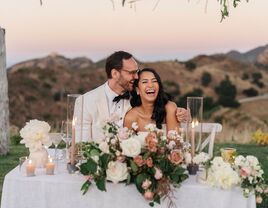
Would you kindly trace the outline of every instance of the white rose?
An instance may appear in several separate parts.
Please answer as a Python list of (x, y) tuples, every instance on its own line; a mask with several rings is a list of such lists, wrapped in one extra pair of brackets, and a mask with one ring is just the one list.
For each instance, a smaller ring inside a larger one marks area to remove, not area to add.
[(151, 132), (156, 130), (156, 125), (151, 123), (148, 124), (144, 127), (146, 130)]
[(187, 152), (185, 152), (184, 157), (185, 158), (185, 162), (186, 164), (190, 164), (192, 162), (192, 158), (191, 153)]
[(106, 171), (107, 176), (107, 180), (109, 180), (113, 182), (113, 183), (117, 183), (119, 182), (127, 179), (128, 173), (127, 167), (126, 163), (124, 163), (117, 161), (112, 161), (108, 163), (108, 169)]
[(106, 153), (109, 153), (109, 144), (108, 146), (107, 142), (102, 142), (99, 144), (99, 148), (102, 152)]
[(120, 145), (122, 149), (122, 155), (124, 155), (128, 157), (133, 157), (138, 156), (141, 152), (141, 143), (137, 140), (133, 138), (129, 138), (131, 139), (123, 140)]
[(131, 126), (133, 130), (134, 128), (135, 132), (138, 128), (138, 126), (137, 122), (133, 122)]

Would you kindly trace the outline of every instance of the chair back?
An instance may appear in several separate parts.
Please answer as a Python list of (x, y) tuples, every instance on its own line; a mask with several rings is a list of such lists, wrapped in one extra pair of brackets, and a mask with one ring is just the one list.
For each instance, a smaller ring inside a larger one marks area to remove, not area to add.
[[(195, 131), (199, 132), (201, 127), (202, 129), (202, 133), (207, 133), (209, 134), (206, 139), (203, 140), (203, 143), (200, 138), (196, 147), (196, 151), (203, 151), (206, 146), (208, 145), (208, 153), (211, 158), (213, 156), (214, 142), (216, 135), (216, 133), (218, 133), (222, 131), (222, 125), (218, 123), (202, 123), (202, 125), (199, 125), (195, 127)], [(187, 123), (181, 123), (181, 127), (186, 133), (187, 129)]]

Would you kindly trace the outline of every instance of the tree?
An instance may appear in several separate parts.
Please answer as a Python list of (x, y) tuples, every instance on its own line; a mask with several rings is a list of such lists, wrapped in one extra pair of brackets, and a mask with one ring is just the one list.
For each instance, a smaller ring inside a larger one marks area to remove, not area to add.
[(206, 87), (207, 87), (212, 80), (212, 77), (210, 73), (206, 72), (205, 71), (202, 75), (201, 80), (202, 85)]
[(0, 155), (4, 155), (7, 154), (8, 150), (9, 132), (9, 117), (8, 98), (8, 86), (6, 68), (6, 64), (5, 43), (5, 31), (4, 29), (0, 27)]
[(237, 93), (236, 86), (232, 84), (228, 77), (226, 77), (226, 79), (221, 81), (219, 85), (220, 86), (215, 87), (215, 91), (219, 96), (219, 98), (218, 103), (223, 106), (228, 107), (233, 107), (235, 108), (239, 106), (239, 103), (238, 103), (235, 98)]

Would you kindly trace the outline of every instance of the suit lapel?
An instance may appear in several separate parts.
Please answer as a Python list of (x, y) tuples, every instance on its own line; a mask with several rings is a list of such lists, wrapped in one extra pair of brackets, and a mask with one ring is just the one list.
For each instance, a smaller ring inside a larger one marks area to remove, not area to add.
[(108, 105), (105, 93), (104, 86), (103, 84), (99, 91), (98, 95), (98, 99), (96, 99), (96, 105), (98, 110), (98, 114), (100, 118), (101, 121), (102, 119), (102, 121), (107, 119), (108, 117), (109, 119)]

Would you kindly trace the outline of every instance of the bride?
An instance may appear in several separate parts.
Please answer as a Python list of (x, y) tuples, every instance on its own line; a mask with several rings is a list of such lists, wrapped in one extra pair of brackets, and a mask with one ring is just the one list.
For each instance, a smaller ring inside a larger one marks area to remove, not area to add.
[(174, 102), (170, 101), (169, 97), (163, 90), (163, 86), (160, 77), (153, 68), (145, 68), (138, 72), (138, 79), (134, 83), (135, 90), (131, 93), (132, 96), (130, 101), (132, 109), (128, 111), (124, 119), (124, 126), (131, 130), (132, 126), (132, 123), (135, 122), (139, 125), (137, 131), (144, 132), (146, 124), (152, 123), (156, 124), (156, 128), (162, 129), (162, 124), (166, 124), (166, 132), (169, 132), (170, 130), (174, 130), (178, 131), (179, 124), (177, 120), (176, 113), (177, 107)]

